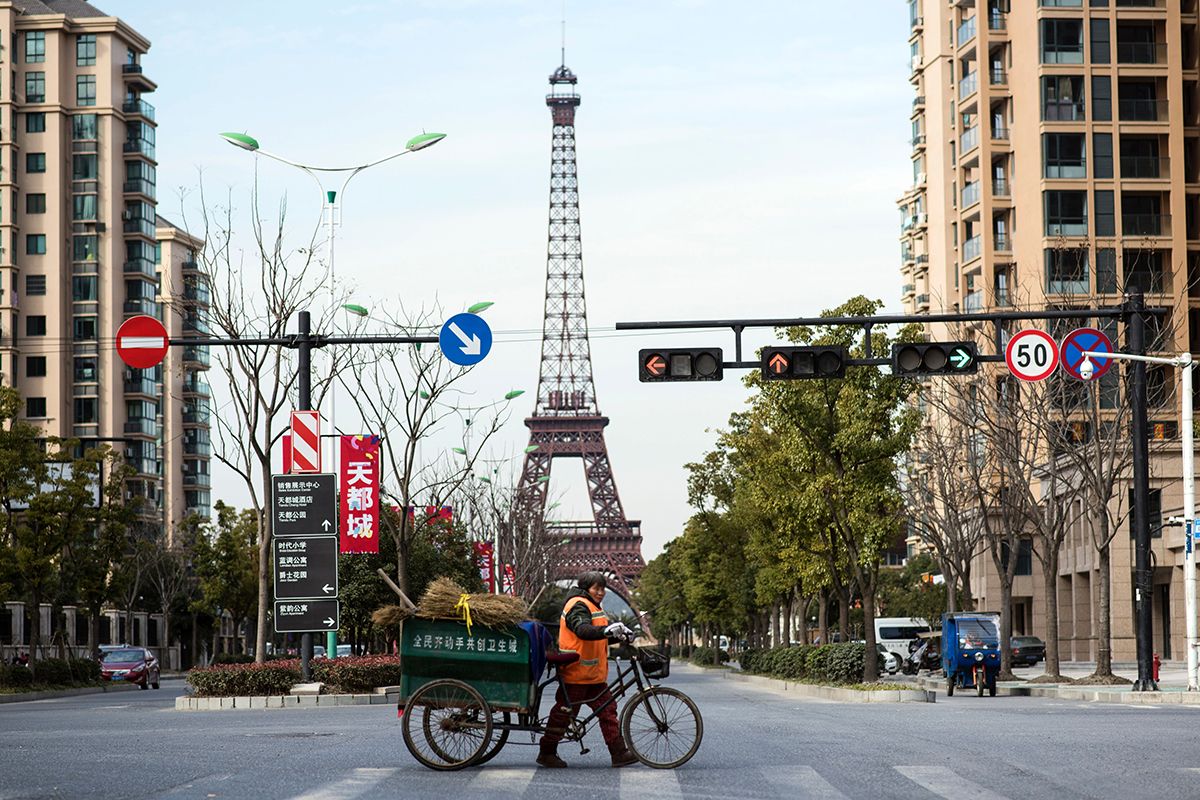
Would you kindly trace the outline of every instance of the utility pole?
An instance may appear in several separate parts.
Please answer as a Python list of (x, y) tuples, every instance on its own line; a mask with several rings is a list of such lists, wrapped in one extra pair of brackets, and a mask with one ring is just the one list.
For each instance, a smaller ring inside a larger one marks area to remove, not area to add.
[[(298, 410), (312, 410), (311, 393), (311, 355), (312, 345), (310, 311), (301, 311), (298, 315), (298, 334), (296, 342), (298, 357), (297, 371), (298, 375)], [(311, 632), (304, 632), (301, 637), (301, 680), (306, 683), (311, 681), (311, 661), (313, 654), (313, 636)]]
[[(1149, 484), (1146, 363), (1139, 360), (1134, 362), (1130, 401), (1133, 440), (1132, 445), (1133, 498), (1132, 521), (1135, 543), (1135, 622), (1138, 677), (1133, 686), (1135, 691), (1157, 691), (1157, 686), (1153, 678), (1152, 657), (1153, 638), (1152, 627), (1152, 575), (1150, 565)], [(1126, 306), (1129, 315), (1127, 319), (1127, 343), (1132, 355), (1145, 355), (1145, 337), (1144, 300), (1140, 287), (1129, 290)]]

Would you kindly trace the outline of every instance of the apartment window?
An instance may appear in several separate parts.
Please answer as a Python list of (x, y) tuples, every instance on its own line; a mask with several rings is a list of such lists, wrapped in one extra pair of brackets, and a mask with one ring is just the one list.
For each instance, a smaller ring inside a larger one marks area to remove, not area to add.
[(31, 274), (26, 276), (25, 285), (25, 291), (27, 296), (38, 296), (45, 295), (47, 290), (47, 279), (45, 275), (39, 275)]
[(1100, 236), (1116, 236), (1114, 194), (1113, 190), (1097, 190), (1094, 194), (1094, 217), (1095, 235)]
[(1143, 249), (1126, 248), (1123, 253), (1125, 285), (1127, 289), (1135, 287), (1140, 288), (1143, 293), (1160, 293), (1164, 291), (1164, 280), (1162, 251)]
[(1117, 57), (1118, 63), (1129, 64), (1153, 64), (1157, 62), (1157, 46), (1153, 23), (1122, 23), (1117, 25)]
[(1044, 192), (1045, 232), (1046, 236), (1086, 236), (1088, 232), (1087, 225), (1087, 191), (1066, 191), (1050, 190)]
[(45, 397), (31, 397), (26, 399), (26, 418), (45, 418), (47, 414), (47, 403)]
[(46, 172), (46, 160), (44, 151), (39, 153), (26, 153), (26, 172), (31, 174), (36, 173), (42, 173)]
[(34, 31), (24, 33), (25, 55), (25, 63), (40, 63), (45, 61), (45, 31)]
[(1050, 179), (1086, 179), (1086, 152), (1085, 135), (1081, 133), (1048, 133), (1043, 135), (1044, 177)]
[(1090, 22), (1091, 46), (1091, 63), (1096, 64), (1110, 64), (1110, 30), (1108, 18), (1092, 18)]
[(46, 234), (26, 234), (26, 255), (42, 255), (46, 253)]
[(1159, 121), (1159, 107), (1157, 99), (1157, 88), (1154, 81), (1146, 81), (1122, 80), (1119, 85), (1120, 96), (1119, 103), (1119, 117), (1121, 121)]
[(98, 398), (85, 398), (75, 398), (74, 403), (74, 424), (94, 424), (98, 422)]
[(1092, 97), (1092, 120), (1097, 121), (1110, 121), (1112, 117), (1112, 105), (1111, 101), (1112, 91), (1111, 77), (1101, 75), (1095, 75), (1091, 77)]
[(98, 373), (96, 357), (77, 357), (74, 361), (74, 380), (77, 382), (96, 382)]
[(96, 36), (93, 34), (84, 34), (77, 37), (76, 48), (77, 66), (92, 66), (96, 64)]
[(1113, 143), (1112, 134), (1106, 133), (1094, 133), (1093, 138), (1093, 169), (1094, 177), (1100, 179), (1111, 179), (1113, 175)]
[(75, 154), (72, 159), (72, 179), (76, 181), (87, 180), (96, 180), (98, 177), (98, 158), (96, 154)]
[(1160, 194), (1138, 194), (1122, 192), (1122, 231), (1124, 236), (1162, 236), (1164, 219), (1161, 209), (1162, 203)]
[(26, 317), (26, 336), (45, 336), (47, 328), (46, 325), (46, 317), (43, 315), (32, 315)]
[(45, 377), (47, 373), (47, 360), (45, 356), (28, 356), (26, 359), (26, 369), (25, 371), (26, 377)]
[(27, 72), (25, 75), (25, 99), (27, 103), (41, 103), (45, 102), (45, 72)]
[(1041, 64), (1083, 64), (1083, 29), (1082, 20), (1049, 18), (1041, 20)]
[(97, 120), (97, 114), (77, 114), (72, 117), (72, 135), (74, 140), (96, 140), (98, 137)]
[[(1033, 551), (1031, 539), (1023, 539), (1018, 543), (1016, 563), (1014, 569), (1014, 575), (1027, 576), (1033, 574)], [(1006, 569), (1011, 552), (1007, 543), (1001, 542), (1001, 562)]]
[(1122, 135), (1120, 142), (1120, 165), (1122, 178), (1156, 178), (1160, 177), (1159, 141), (1157, 137), (1141, 137), (1130, 135)]
[(97, 317), (93, 316), (76, 316), (73, 320), (73, 337), (74, 341), (94, 341), (97, 337)]
[(1087, 249), (1067, 248), (1049, 248), (1044, 251), (1046, 275), (1046, 293), (1051, 294), (1087, 294), (1089, 290), (1088, 269), (1088, 253)]
[(39, 133), (45, 131), (45, 112), (31, 112), (25, 114), (25, 133)]
[(1096, 289), (1098, 293), (1108, 294), (1119, 292), (1118, 286), (1116, 252), (1113, 248), (1099, 248), (1096, 254)]
[(78, 194), (73, 196), (73, 200), (72, 219), (76, 221), (88, 221), (97, 219), (97, 195), (93, 194)]
[(42, 214), (46, 212), (46, 195), (43, 193), (31, 193), (26, 195), (26, 214)]
[(98, 276), (94, 275), (72, 276), (72, 300), (78, 302), (95, 302), (98, 298)]
[(73, 237), (72, 257), (74, 261), (81, 262), (96, 261), (98, 257), (98, 237), (95, 235), (78, 235)]
[(1083, 120), (1085, 108), (1083, 81), (1083, 76), (1047, 76), (1042, 78), (1043, 106), (1043, 119), (1049, 121), (1070, 121)]
[(76, 77), (77, 91), (77, 105), (82, 106), (96, 106), (96, 76), (92, 75), (80, 75)]

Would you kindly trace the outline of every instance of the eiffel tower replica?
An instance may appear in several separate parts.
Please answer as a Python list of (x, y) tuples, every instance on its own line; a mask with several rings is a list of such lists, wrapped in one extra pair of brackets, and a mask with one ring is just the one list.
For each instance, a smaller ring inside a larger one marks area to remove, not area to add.
[(609, 419), (601, 415), (594, 390), (584, 287), (576, 163), (575, 112), (581, 101), (576, 89), (577, 77), (563, 63), (549, 78), (551, 92), (545, 97), (552, 116), (552, 139), (548, 252), (544, 320), (538, 393), (534, 414), (524, 421), (531, 431), (530, 448), (525, 459), (518, 494), (518, 507), (527, 519), (544, 519), (551, 466), (556, 458), (582, 459), (593, 516), (590, 522), (552, 523), (548, 534), (553, 542), (566, 541), (554, 561), (550, 579), (574, 578), (583, 571), (598, 570), (610, 577), (610, 587), (632, 605), (630, 582), (637, 578), (645, 565), (641, 552), (640, 521), (627, 519), (618, 494), (604, 436)]

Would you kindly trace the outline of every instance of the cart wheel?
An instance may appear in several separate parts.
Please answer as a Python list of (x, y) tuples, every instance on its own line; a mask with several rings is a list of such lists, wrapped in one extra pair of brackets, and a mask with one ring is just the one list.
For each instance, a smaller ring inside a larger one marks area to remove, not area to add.
[(982, 697), (984, 693), (985, 685), (985, 681), (977, 677), (975, 681), (976, 686), (977, 696)]
[(686, 763), (697, 751), (703, 736), (703, 722), (699, 710), (689, 697), (675, 689), (656, 685), (635, 695), (624, 708), (621, 719), (621, 728), (625, 742), (641, 762), (650, 767), (663, 769), (674, 768)]
[[(504, 746), (508, 739), (510, 731), (507, 727), (501, 727), (495, 736), (489, 749), (482, 755), (477, 758), (472, 764), (476, 766), (486, 763), (496, 756)], [(509, 725), (511, 717), (508, 711), (501, 714), (496, 714), (493, 720), (493, 730), (495, 733), (497, 723), (501, 722), (505, 725)]]
[(947, 682), (947, 696), (951, 698), (954, 694), (955, 684), (956, 678), (954, 674), (949, 674)]
[(403, 714), (403, 738), (409, 752), (423, 765), (436, 770), (456, 770), (470, 765), (486, 751), (492, 735), (492, 714), (486, 700), (471, 686), (456, 680), (437, 680), (425, 685), (410, 697)]

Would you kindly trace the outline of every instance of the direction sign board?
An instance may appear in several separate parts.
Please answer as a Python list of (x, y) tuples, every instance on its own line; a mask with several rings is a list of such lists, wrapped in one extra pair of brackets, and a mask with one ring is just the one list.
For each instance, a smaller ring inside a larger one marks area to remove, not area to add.
[(277, 537), (295, 536), (336, 535), (337, 516), (336, 489), (336, 476), (332, 474), (313, 474), (309, 475), (272, 475), (272, 492), (271, 519), (273, 535)]
[(117, 329), (116, 346), (119, 357), (130, 367), (141, 369), (153, 367), (162, 361), (168, 349), (168, 332), (159, 320), (149, 316), (139, 315), (128, 319)]
[(336, 631), (340, 626), (340, 602), (335, 599), (322, 599), (320, 600), (277, 600), (274, 604), (274, 625), (276, 633), (308, 633), (330, 631)]
[(1005, 351), (1005, 361), (1010, 372), (1019, 379), (1029, 382), (1040, 381), (1052, 374), (1059, 362), (1059, 352), (1057, 344), (1053, 337), (1044, 331), (1033, 329), (1026, 329), (1013, 334), (1009, 341)]
[(338, 539), (332, 536), (279, 537), (273, 541), (274, 563), (274, 596), (276, 600), (338, 598)]
[(439, 346), (444, 356), (453, 363), (462, 366), (471, 366), (483, 360), (489, 354), (492, 344), (492, 332), (485, 320), (477, 314), (469, 313), (459, 313), (445, 322), (439, 334)]
[[(1063, 370), (1076, 379), (1084, 380), (1078, 369), (1085, 359), (1083, 352), (1114, 352), (1113, 344), (1107, 335), (1095, 328), (1079, 328), (1069, 333), (1062, 341), (1060, 347), (1060, 360)], [(1092, 377), (1087, 380), (1099, 378), (1111, 369), (1114, 359), (1098, 357), (1090, 357), (1093, 367)]]

